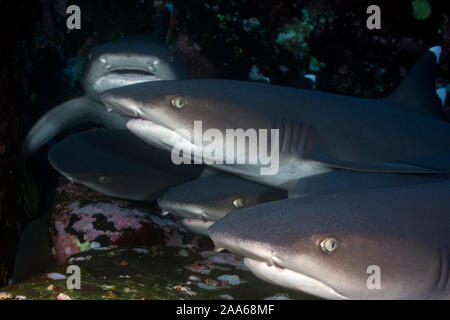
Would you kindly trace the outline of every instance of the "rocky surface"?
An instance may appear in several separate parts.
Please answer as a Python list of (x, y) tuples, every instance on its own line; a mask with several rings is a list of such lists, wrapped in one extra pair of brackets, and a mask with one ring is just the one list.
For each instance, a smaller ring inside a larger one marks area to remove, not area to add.
[(161, 245), (182, 248), (212, 248), (213, 246), (209, 239), (191, 234), (168, 217), (161, 217), (159, 208), (153, 203), (137, 203), (111, 198), (92, 191), (80, 185), (73, 184), (64, 179), (60, 179), (60, 183), (57, 189), (54, 205), (52, 209), (51, 230), (56, 260), (59, 265), (65, 264), (72, 255), (100, 247), (112, 248), (117, 247), (126, 247), (144, 245)]
[(247, 271), (241, 260), (233, 255), (225, 252), (220, 253), (190, 248), (183, 249), (164, 246), (143, 246), (136, 248), (120, 248), (112, 249), (99, 248), (72, 256), (68, 264), (79, 266), (81, 277), (81, 289), (67, 289), (67, 281), (71, 274), (67, 273), (67, 266), (61, 266), (44, 274), (32, 278), (22, 283), (0, 289), (0, 299), (49, 299), (53, 300), (82, 299), (221, 299), (312, 299), (312, 297), (298, 293), (288, 291), (261, 281)]

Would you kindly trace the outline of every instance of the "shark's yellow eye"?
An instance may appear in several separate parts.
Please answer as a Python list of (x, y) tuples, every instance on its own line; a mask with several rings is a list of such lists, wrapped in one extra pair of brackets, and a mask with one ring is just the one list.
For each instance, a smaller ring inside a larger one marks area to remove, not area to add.
[(187, 105), (187, 99), (185, 97), (179, 96), (172, 99), (171, 98), (171, 102), (172, 106), (178, 109), (182, 109), (183, 107)]
[(336, 251), (339, 245), (339, 241), (336, 239), (329, 237), (327, 238), (326, 238), (320, 242), (320, 246), (323, 251), (328, 254), (330, 254)]
[(242, 208), (245, 204), (245, 200), (243, 198), (237, 197), (239, 198), (234, 199), (233, 203), (234, 207), (238, 208)]

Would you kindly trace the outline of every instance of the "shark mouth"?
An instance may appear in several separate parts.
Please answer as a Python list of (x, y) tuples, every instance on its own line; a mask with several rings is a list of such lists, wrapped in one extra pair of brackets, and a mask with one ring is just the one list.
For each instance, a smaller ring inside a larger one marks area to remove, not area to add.
[(185, 218), (181, 220), (182, 225), (190, 231), (194, 233), (201, 234), (201, 235), (208, 236), (208, 228), (215, 223), (215, 221), (205, 220), (201, 219)]
[(225, 249), (233, 253), (244, 257), (244, 263), (255, 276), (267, 282), (286, 288), (307, 293), (322, 298), (336, 300), (343, 300), (348, 299), (333, 288), (324, 282), (307, 275), (301, 272), (290, 269), (284, 266), (283, 260), (277, 256), (275, 252), (267, 245), (262, 246), (253, 242), (233, 241), (225, 234), (221, 236), (219, 241), (213, 231), (208, 234), (213, 241), (216, 247), (216, 252)]
[(125, 69), (119, 69), (117, 70), (113, 70), (104, 74), (95, 81), (93, 85), (94, 90), (101, 93), (107, 90), (145, 82), (161, 81), (162, 79), (153, 73), (145, 70)]
[(322, 282), (299, 272), (294, 271), (290, 269), (282, 267), (276, 264), (270, 264), (266, 261), (245, 257), (244, 259), (244, 263), (254, 275), (263, 280), (270, 283), (290, 289), (303, 292), (326, 299), (337, 300), (343, 300), (347, 298), (335, 291), (333, 288)]
[(176, 131), (151, 121), (138, 118), (133, 118), (127, 122), (127, 128), (138, 137), (150, 144), (168, 151), (183, 150), (191, 150), (191, 155), (188, 155), (186, 159), (190, 159), (192, 155), (198, 147), (193, 144), (186, 138)]
[[(166, 126), (144, 118), (143, 111), (129, 99), (125, 97), (117, 98), (106, 93), (100, 97), (108, 112), (113, 111), (117, 112), (123, 117), (128, 120), (127, 127), (131, 132), (149, 144), (158, 148), (171, 152), (183, 152), (182, 156), (186, 163), (198, 163), (202, 162), (203, 146), (198, 146), (192, 143), (189, 139), (182, 135), (179, 130), (169, 128)], [(184, 154), (185, 150), (188, 153)]]

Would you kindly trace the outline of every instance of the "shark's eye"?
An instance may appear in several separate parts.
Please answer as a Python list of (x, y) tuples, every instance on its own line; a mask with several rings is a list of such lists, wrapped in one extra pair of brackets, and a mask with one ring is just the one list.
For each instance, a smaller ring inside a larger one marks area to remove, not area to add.
[(100, 176), (98, 179), (99, 182), (102, 183), (106, 183), (108, 181), (108, 177), (104, 176)]
[(234, 207), (238, 208), (242, 208), (245, 204), (245, 200), (242, 198), (239, 197), (235, 199), (234, 198), (233, 203)]
[(336, 239), (328, 237), (329, 238), (326, 238), (320, 242), (321, 249), (326, 253), (329, 254), (333, 253), (337, 249), (339, 245), (339, 241)]
[(171, 102), (172, 106), (178, 109), (182, 109), (187, 103), (187, 99), (181, 96), (179, 96), (172, 99), (171, 98)]

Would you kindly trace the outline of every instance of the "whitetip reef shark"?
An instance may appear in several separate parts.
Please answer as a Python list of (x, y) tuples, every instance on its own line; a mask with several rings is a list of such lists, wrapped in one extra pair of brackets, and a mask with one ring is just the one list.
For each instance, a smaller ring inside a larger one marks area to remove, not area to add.
[(84, 96), (75, 98), (56, 106), (46, 113), (34, 124), (25, 137), (22, 148), (24, 156), (28, 157), (54, 137), (65, 129), (86, 123), (91, 123), (111, 129), (126, 129), (126, 120), (116, 113), (106, 111), (100, 100), (99, 94), (108, 89), (137, 83), (190, 78), (189, 74), (174, 52), (167, 48), (164, 43), (170, 20), (171, 12), (170, 7), (166, 7), (162, 12), (155, 29), (152, 35), (137, 35), (106, 43), (95, 47), (90, 54), (83, 76), (82, 84), (85, 92)]
[(224, 249), (245, 257), (244, 262), (257, 277), (280, 286), (309, 293), (316, 296), (329, 299), (450, 299), (449, 271), (450, 259), (450, 211), (450, 179), (440, 182), (348, 192), (284, 200), (267, 203), (231, 212), (208, 229), (217, 250)]
[(200, 177), (197, 179), (171, 188), (157, 200), (158, 205), (165, 212), (182, 218), (182, 224), (192, 232), (208, 236), (208, 227), (232, 211), (242, 208), (253, 206), (260, 203), (278, 200), (287, 198), (287, 192), (272, 188), (222, 172), (216, 172)]
[[(441, 102), (434, 88), (436, 70), (441, 51), (438, 45), (430, 49), (422, 56), (391, 96), (381, 99), (367, 99), (243, 81), (207, 79), (164, 81), (137, 84), (106, 91), (100, 95), (106, 107), (132, 119), (126, 124), (129, 130), (148, 143), (169, 151), (178, 145), (183, 144), (193, 148), (205, 149), (211, 141), (194, 142), (194, 121), (201, 121), (203, 130), (216, 129), (225, 137), (227, 129), (279, 130), (279, 171), (273, 175), (261, 175), (262, 162), (258, 159), (258, 164), (224, 164), (227, 157), (224, 152), (222, 164), (207, 164), (217, 169), (229, 172), (266, 185), (286, 190), (291, 189), (300, 178), (323, 173), (336, 169), (371, 172), (424, 174), (447, 172), (450, 168), (450, 138), (450, 125), (440, 119), (442, 112)], [(189, 135), (180, 133), (179, 129), (184, 129)], [(271, 149), (269, 137), (267, 150)]]

